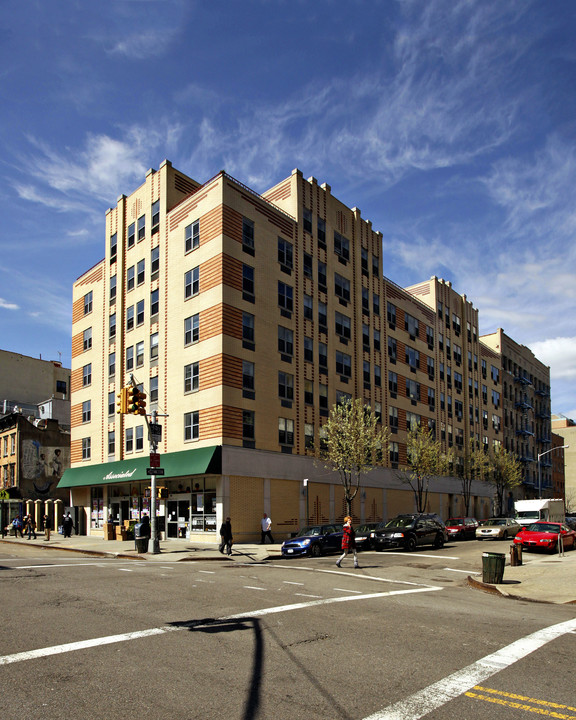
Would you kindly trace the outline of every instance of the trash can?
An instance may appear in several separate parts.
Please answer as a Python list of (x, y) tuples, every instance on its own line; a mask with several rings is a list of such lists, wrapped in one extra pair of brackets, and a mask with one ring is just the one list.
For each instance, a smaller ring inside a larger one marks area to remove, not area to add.
[(135, 547), (136, 551), (140, 554), (148, 552), (149, 540), (149, 523), (138, 523), (134, 525), (134, 531)]
[(510, 566), (522, 566), (522, 546), (514, 544), (510, 546)]
[(484, 583), (495, 584), (499, 584), (502, 582), (505, 565), (505, 554), (501, 553), (493, 553), (487, 552), (482, 554), (483, 580)]

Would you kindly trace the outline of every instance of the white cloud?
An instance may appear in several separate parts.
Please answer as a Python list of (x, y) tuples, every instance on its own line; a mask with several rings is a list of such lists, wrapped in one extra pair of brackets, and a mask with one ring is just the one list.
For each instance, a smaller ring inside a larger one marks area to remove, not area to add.
[(554, 379), (572, 379), (576, 378), (576, 337), (557, 337), (531, 343), (530, 348), (542, 363), (550, 366), (551, 370), (551, 374)]
[(8, 302), (2, 298), (0, 298), (0, 309), (13, 310), (19, 310), (20, 308), (17, 304)]

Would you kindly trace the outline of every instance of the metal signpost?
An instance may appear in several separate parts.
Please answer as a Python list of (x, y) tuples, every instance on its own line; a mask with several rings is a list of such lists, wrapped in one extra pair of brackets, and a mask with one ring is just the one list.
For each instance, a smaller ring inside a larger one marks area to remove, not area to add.
[(150, 447), (150, 466), (147, 471), (151, 478), (151, 524), (152, 554), (159, 554), (160, 550), (157, 515), (156, 514), (157, 495), (156, 478), (164, 475), (164, 469), (160, 467), (160, 456), (157, 451), (158, 443), (161, 442), (162, 426), (157, 423), (158, 413), (154, 410), (151, 414), (151, 422), (148, 423)]

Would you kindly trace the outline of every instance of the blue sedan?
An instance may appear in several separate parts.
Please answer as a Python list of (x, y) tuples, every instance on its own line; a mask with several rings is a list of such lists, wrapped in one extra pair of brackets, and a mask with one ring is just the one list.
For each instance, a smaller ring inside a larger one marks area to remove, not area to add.
[(341, 528), (335, 525), (319, 525), (302, 528), (295, 537), (291, 538), (283, 543), (281, 548), (282, 556), (286, 557), (299, 556), (309, 556), (318, 557), (324, 553), (335, 552), (341, 550), (341, 545), (343, 532)]

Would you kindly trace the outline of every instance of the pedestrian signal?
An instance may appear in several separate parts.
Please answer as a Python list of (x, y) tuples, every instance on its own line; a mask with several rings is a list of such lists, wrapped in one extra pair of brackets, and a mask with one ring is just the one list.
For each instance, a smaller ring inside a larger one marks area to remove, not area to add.
[(127, 410), (128, 398), (128, 388), (123, 387), (117, 395), (117, 408), (116, 412), (119, 414), (125, 414), (129, 411)]

